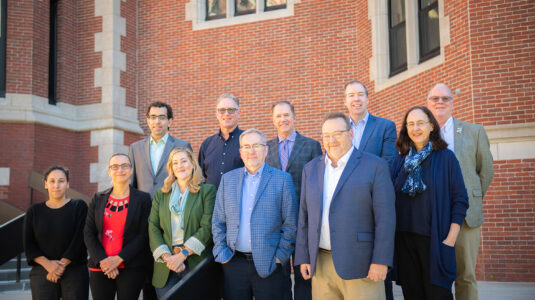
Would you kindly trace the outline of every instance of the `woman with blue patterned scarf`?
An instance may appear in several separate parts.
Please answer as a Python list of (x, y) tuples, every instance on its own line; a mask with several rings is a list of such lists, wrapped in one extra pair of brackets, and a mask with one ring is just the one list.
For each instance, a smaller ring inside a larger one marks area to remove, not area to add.
[(216, 188), (212, 185), (203, 183), (205, 179), (202, 175), (202, 171), (192, 151), (186, 148), (175, 148), (170, 153), (167, 165), (168, 175), (164, 182), (164, 186), (155, 192), (149, 219), (149, 236), (150, 246), (155, 262), (152, 282), (156, 289), (158, 298), (162, 298), (186, 273), (195, 268), (211, 251), (213, 246), (211, 230), (211, 222), (216, 196)]
[(468, 207), (468, 198), (464, 184), (460, 167), (454, 153), (448, 149), (448, 145), (441, 137), (439, 124), (427, 108), (418, 106), (410, 108), (404, 118), (396, 146), (400, 154), (393, 161), (391, 171), (396, 194), (396, 215), (397, 219), (395, 251), (398, 284), (401, 284), (405, 299), (453, 299), (451, 287), (456, 275), (455, 243)]

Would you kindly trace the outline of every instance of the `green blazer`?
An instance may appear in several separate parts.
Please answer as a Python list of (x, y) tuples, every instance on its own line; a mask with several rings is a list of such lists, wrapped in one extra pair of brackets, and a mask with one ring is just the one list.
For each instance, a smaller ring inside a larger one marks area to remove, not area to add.
[(465, 218), (466, 222), (469, 227), (477, 227), (482, 225), (484, 220), (482, 209), (482, 201), (492, 181), (494, 173), (493, 166), (493, 158), (490, 149), (489, 141), (483, 126), (461, 121), (453, 118), (454, 132), (454, 152), (459, 162), (469, 199), (469, 207)]
[[(188, 192), (188, 195), (184, 215), (184, 242), (193, 236), (205, 246), (205, 248), (200, 256), (195, 254), (188, 257), (186, 261), (190, 270), (194, 269), (212, 250), (213, 244), (211, 230), (211, 222), (216, 196), (216, 189), (213, 185), (207, 184), (202, 184), (199, 192), (195, 193)], [(159, 188), (154, 195), (153, 201), (148, 223), (149, 237), (150, 246), (152, 253), (157, 248), (163, 244), (167, 245), (171, 251), (172, 247), (171, 220), (171, 213), (169, 209), (169, 204), (171, 192), (164, 194)], [(157, 288), (162, 288), (167, 281), (170, 272), (165, 263), (155, 262), (152, 283)]]

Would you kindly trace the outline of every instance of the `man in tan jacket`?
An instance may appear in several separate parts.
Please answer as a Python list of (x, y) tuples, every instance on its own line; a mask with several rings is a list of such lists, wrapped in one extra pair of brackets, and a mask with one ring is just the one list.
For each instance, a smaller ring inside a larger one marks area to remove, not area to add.
[(439, 83), (430, 90), (426, 102), (427, 106), (432, 112), (441, 127), (441, 135), (448, 144), (448, 148), (454, 152), (460, 164), (464, 181), (469, 198), (469, 207), (455, 246), (457, 265), (457, 278), (455, 282), (455, 292), (457, 300), (478, 299), (477, 286), (475, 270), (480, 240), (480, 227), (484, 221), (482, 210), (482, 200), (493, 178), (493, 159), (490, 149), (488, 138), (483, 126), (458, 120), (452, 117), (453, 105), (453, 94), (448, 86)]

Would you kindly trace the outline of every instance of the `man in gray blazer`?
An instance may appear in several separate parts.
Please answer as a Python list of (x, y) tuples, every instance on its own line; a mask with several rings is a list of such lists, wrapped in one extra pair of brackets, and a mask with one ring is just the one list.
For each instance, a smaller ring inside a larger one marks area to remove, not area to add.
[(265, 164), (265, 158), (267, 154), (266, 139), (261, 131), (249, 128), (240, 135), (240, 151), (245, 167), (236, 169), (223, 174), (217, 194), (212, 220), (212, 230), (214, 243), (213, 252), (216, 262), (223, 263), (224, 279), (224, 299), (229, 300), (255, 299), (260, 300), (281, 299), (288, 291), (288, 285), (284, 282), (283, 269), (288, 263), (295, 244), (297, 217), (297, 200), (290, 175)]
[[(322, 154), (321, 146), (319, 142), (310, 138), (303, 136), (296, 131), (294, 127), (295, 117), (295, 110), (293, 104), (285, 100), (275, 102), (272, 106), (272, 116), (274, 125), (277, 130), (278, 136), (267, 143), (269, 148), (266, 163), (275, 168), (288, 172), (292, 177), (298, 200), (300, 196), (302, 169), (304, 165), (314, 158)], [(293, 300), (311, 300), (311, 289), (310, 280), (304, 280), (299, 270), (299, 266), (294, 273), (295, 283)], [(291, 286), (292, 282), (290, 277), (291, 271), (290, 265), (288, 264), (284, 274), (291, 291)], [(285, 299), (292, 299), (291, 292), (285, 295)]]
[(449, 87), (444, 84), (437, 84), (429, 91), (426, 103), (441, 127), (441, 135), (448, 144), (448, 148), (454, 152), (460, 164), (465, 185), (469, 198), (469, 207), (455, 246), (457, 266), (457, 277), (455, 283), (456, 300), (474, 299), (478, 298), (475, 270), (480, 241), (480, 227), (484, 222), (482, 210), (482, 200), (492, 181), (494, 173), (493, 168), (493, 159), (490, 149), (488, 138), (483, 126), (461, 121), (452, 117), (454, 97)]
[(350, 118), (350, 122), (353, 132), (353, 145), (361, 151), (370, 153), (385, 159), (390, 165), (397, 153), (395, 147), (395, 143), (397, 136), (395, 123), (390, 120), (374, 116), (369, 113), (367, 109), (369, 102), (367, 89), (363, 83), (357, 80), (353, 80), (345, 84), (344, 89), (345, 98), (344, 103), (348, 110)]
[(327, 115), (322, 124), (322, 138), (327, 154), (315, 158), (304, 166), (303, 173), (295, 259), (294, 265), (299, 265), (304, 279), (312, 278), (312, 299), (385, 299), (385, 290), (383, 281), (386, 277), (388, 267), (393, 264), (395, 225), (394, 191), (387, 162), (379, 157), (356, 149), (352, 144), (353, 135), (349, 121), (345, 114), (340, 112)]
[(149, 105), (146, 116), (146, 121), (151, 133), (149, 137), (131, 144), (129, 152), (129, 156), (132, 162), (133, 171), (134, 171), (132, 184), (137, 189), (149, 193), (153, 195), (155, 190), (162, 187), (165, 179), (168, 175), (166, 166), (171, 150), (177, 147), (185, 147), (191, 149), (191, 145), (187, 142), (169, 135), (168, 131), (173, 119), (173, 115), (171, 106), (162, 102), (154, 102)]

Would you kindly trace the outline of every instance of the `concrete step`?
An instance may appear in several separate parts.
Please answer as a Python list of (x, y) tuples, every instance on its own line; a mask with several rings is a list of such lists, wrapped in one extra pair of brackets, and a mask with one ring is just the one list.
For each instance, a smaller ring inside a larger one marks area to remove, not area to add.
[[(12, 269), (0, 269), (0, 282), (16, 280), (16, 268)], [(31, 269), (31, 267), (27, 267), (25, 268), (21, 268), (21, 279), (29, 279), (29, 273)]]
[(0, 283), (0, 293), (10, 292), (19, 291), (26, 291), (30, 290), (30, 281), (29, 279), (25, 279), (18, 282), (14, 281), (16, 280), (2, 281)]
[[(17, 259), (16, 257), (3, 264), (4, 265), (0, 265), (0, 270), (5, 269), (16, 269), (17, 265)], [(29, 266), (28, 265), (26, 261), (26, 257), (22, 255), (21, 260), (21, 268), (25, 268)]]

